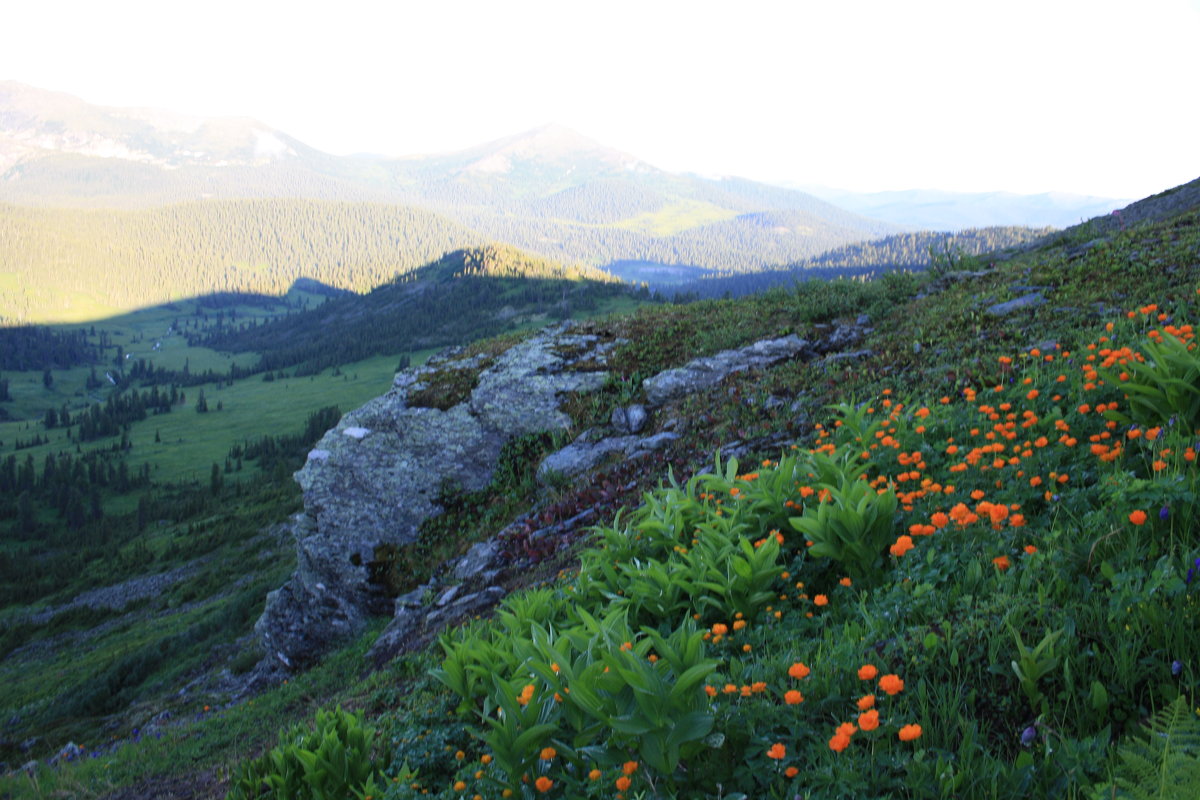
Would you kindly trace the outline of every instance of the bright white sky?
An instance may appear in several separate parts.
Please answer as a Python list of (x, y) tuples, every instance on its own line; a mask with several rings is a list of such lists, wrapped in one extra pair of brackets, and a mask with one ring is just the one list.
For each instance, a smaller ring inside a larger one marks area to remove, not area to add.
[(149, 106), (199, 114), (251, 116), (328, 152), (401, 155), (463, 148), (554, 121), (666, 169), (868, 190), (923, 188), (1036, 192), (1055, 190), (1124, 198), (1140, 198), (1200, 176), (1200, 0), (623, 0), (384, 0), (311, 3), (306, 0), (205, 0), (201, 2), (60, 0), (6, 4), (0, 77), (73, 94), (97, 104)]

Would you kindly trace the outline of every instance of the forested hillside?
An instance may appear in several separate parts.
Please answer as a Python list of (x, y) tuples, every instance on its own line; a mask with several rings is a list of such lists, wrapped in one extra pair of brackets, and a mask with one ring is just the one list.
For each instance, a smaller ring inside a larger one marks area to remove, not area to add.
[(493, 336), (534, 320), (561, 319), (574, 315), (594, 313), (603, 304), (636, 292), (601, 272), (584, 267), (565, 267), (508, 247), (493, 245), (448, 253), (442, 259), (361, 296), (355, 295), (334, 299), (311, 310), (257, 325), (217, 327), (195, 338), (195, 344), (226, 352), (253, 352), (261, 354), (254, 372), (296, 367), (295, 374), (307, 374), (381, 354), (433, 348)]
[(797, 281), (846, 277), (866, 278), (894, 270), (919, 270), (935, 266), (951, 269), (962, 264), (963, 260), (986, 253), (997, 253), (1035, 241), (1053, 230), (1007, 226), (964, 230), (956, 233), (926, 231), (896, 234), (880, 239), (843, 246), (783, 269), (772, 269), (740, 274), (718, 273), (683, 283), (676, 282), (657, 288), (652, 280), (651, 286), (675, 297), (711, 298), (751, 294), (779, 286), (790, 286)]
[(0, 313), (9, 324), (42, 319), (78, 319), (102, 310), (122, 310), (220, 291), (283, 294), (298, 278), (311, 278), (331, 286), (363, 292), (437, 258), (449, 250), (482, 243), (481, 236), (429, 211), (396, 205), (284, 199), (197, 203), (134, 211), (98, 209), (39, 209), (0, 205)]

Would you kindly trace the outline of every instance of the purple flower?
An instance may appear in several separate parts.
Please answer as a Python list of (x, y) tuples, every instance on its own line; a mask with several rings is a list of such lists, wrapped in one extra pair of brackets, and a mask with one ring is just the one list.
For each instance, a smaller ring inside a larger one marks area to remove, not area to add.
[(1183, 667), (1183, 663), (1178, 660), (1174, 660), (1171, 665), (1171, 674), (1174, 676), (1178, 676), (1181, 674)]
[(1022, 746), (1029, 747), (1036, 741), (1037, 735), (1036, 726), (1030, 725), (1022, 731), (1020, 738)]
[(1159, 516), (1161, 520), (1167, 520), (1169, 516), (1169, 506), (1164, 506), (1160, 509)]

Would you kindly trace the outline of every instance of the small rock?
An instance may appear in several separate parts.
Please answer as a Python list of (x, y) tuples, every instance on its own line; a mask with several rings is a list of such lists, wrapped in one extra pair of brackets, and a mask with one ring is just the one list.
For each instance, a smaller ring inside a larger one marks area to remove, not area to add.
[(577, 441), (546, 457), (539, 466), (537, 472), (538, 480), (544, 482), (550, 474), (555, 473), (573, 477), (591, 469), (612, 453), (630, 451), (638, 444), (637, 436), (608, 437), (596, 443)]
[(988, 315), (996, 317), (1006, 316), (1017, 311), (1034, 308), (1046, 303), (1045, 297), (1039, 292), (1034, 292), (1022, 296), (1010, 301), (989, 306), (985, 311)]
[(453, 570), (454, 578), (461, 581), (471, 578), (487, 570), (494, 562), (500, 551), (499, 544), (493, 540), (477, 543), (470, 548), (466, 554), (459, 559)]
[(342, 433), (346, 436), (359, 440), (361, 440), (371, 433), (370, 429), (363, 427), (354, 426), (343, 429)]
[(811, 353), (810, 343), (794, 335), (776, 339), (760, 341), (740, 349), (723, 351), (713, 356), (695, 359), (682, 367), (666, 370), (644, 381), (643, 386), (649, 405), (656, 406), (697, 391), (711, 388), (730, 374), (748, 369), (768, 367), (782, 361)]
[(635, 434), (640, 432), (644, 427), (648, 419), (648, 415), (644, 405), (635, 404), (627, 407), (619, 407), (613, 410), (610, 421), (617, 434)]
[(637, 444), (635, 452), (644, 452), (658, 450), (679, 439), (679, 434), (672, 431), (664, 431), (641, 440)]
[(460, 590), (459, 584), (448, 588), (439, 596), (435, 602), (435, 605), (439, 607), (444, 607), (451, 603), (459, 592)]
[(409, 592), (396, 598), (394, 602), (394, 615), (398, 615), (407, 609), (418, 609), (424, 606), (424, 597), (432, 588), (432, 584), (424, 584)]

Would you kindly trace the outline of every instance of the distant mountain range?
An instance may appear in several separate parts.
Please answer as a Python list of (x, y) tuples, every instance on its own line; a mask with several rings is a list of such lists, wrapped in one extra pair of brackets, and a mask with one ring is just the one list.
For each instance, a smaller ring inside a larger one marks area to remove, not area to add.
[(0, 84), (0, 204), (134, 208), (195, 201), (252, 198), (292, 198), (393, 203), (432, 210), (483, 235), (565, 261), (585, 261), (598, 265), (625, 258), (743, 271), (795, 261), (833, 247), (895, 232), (897, 227), (853, 214), (801, 192), (738, 179), (718, 180), (669, 173), (554, 124), (455, 153), (394, 159), (371, 156), (340, 157), (320, 152), (290, 136), (251, 119), (193, 117), (154, 110), (99, 107), (66, 95), (5, 81)]
[[(100, 107), (71, 96), (11, 82), (0, 82), (0, 243), (0, 318), (9, 322), (77, 319), (211, 291), (273, 292), (304, 276), (360, 293), (455, 250), (498, 241), (562, 263), (604, 268), (638, 281), (717, 273), (730, 276), (807, 263), (828, 252), (897, 234), (920, 218), (899, 216), (903, 193), (867, 200), (844, 194), (839, 201), (897, 221), (873, 219), (799, 190), (735, 178), (714, 179), (665, 171), (554, 124), (456, 152), (403, 158), (329, 155), (251, 118), (204, 118), (151, 109)], [(943, 228), (983, 223), (983, 203), (949, 199), (945, 193), (912, 193), (912, 208), (937, 209), (941, 221), (953, 210), (962, 224), (923, 224)]]
[(917, 230), (952, 231), (991, 226), (1067, 227), (1088, 219), (1107, 214), (1128, 204), (1130, 200), (1055, 192), (1027, 195), (1004, 192), (963, 193), (934, 190), (913, 190), (860, 193), (826, 187), (798, 185), (794, 187), (858, 214)]

